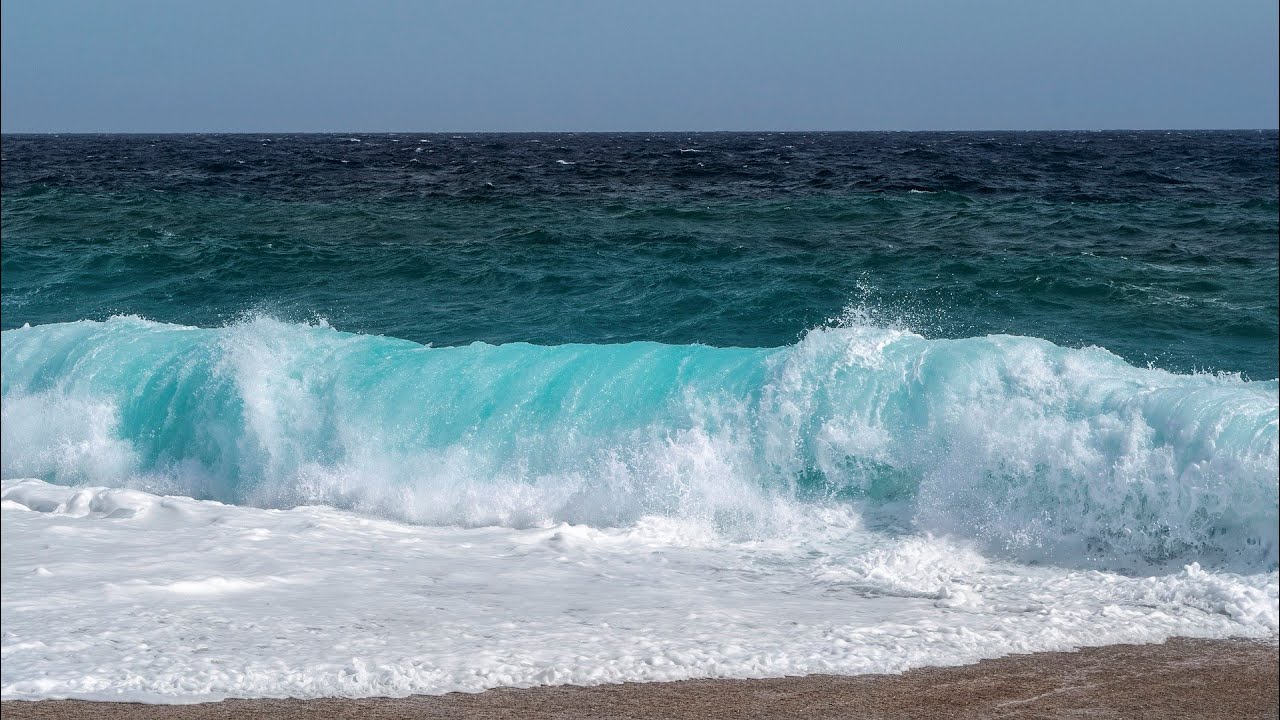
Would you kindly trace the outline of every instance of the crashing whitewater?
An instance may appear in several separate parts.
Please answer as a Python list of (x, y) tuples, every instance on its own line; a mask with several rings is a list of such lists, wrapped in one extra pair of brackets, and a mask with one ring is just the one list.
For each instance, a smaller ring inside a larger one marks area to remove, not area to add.
[(790, 347), (759, 349), (655, 344), (436, 347), (261, 318), (209, 330), (120, 317), (3, 332), (4, 698), (78, 697), (180, 702), (231, 696), (399, 695), (539, 684), (887, 671), (1091, 644), (1158, 641), (1174, 635), (1276, 637), (1278, 382), (1134, 367), (1101, 348), (1071, 349), (1026, 336), (933, 339), (864, 322), (814, 329)]

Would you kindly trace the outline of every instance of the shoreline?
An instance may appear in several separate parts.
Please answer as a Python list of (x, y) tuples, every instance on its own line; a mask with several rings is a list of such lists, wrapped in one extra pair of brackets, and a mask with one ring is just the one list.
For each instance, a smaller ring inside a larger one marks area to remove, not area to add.
[(65, 718), (98, 719), (206, 720), (243, 717), (348, 719), (353, 718), (591, 718), (763, 718), (786, 717), (828, 718), (1059, 717), (1199, 717), (1208, 718), (1277, 717), (1280, 698), (1280, 651), (1273, 641), (1172, 639), (1163, 644), (1100, 646), (1074, 651), (1013, 655), (957, 667), (919, 668), (899, 675), (809, 676), (738, 680), (715, 679), (591, 686), (544, 686), (525, 689), (500, 688), (473, 694), (419, 695), (400, 698), (248, 699), (184, 705), (164, 705), (68, 700), (6, 701), (0, 705), (5, 720)]

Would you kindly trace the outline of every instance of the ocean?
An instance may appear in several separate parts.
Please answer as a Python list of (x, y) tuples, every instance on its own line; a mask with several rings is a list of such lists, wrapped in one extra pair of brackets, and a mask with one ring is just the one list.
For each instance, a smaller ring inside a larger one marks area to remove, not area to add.
[(951, 133), (5, 135), (0, 145), (3, 543), (0, 696), (7, 700), (64, 697), (182, 703), (230, 697), (379, 696), (549, 684), (894, 672), (1025, 652), (1189, 636), (1276, 638), (1280, 621), (1280, 175), (1277, 131)]

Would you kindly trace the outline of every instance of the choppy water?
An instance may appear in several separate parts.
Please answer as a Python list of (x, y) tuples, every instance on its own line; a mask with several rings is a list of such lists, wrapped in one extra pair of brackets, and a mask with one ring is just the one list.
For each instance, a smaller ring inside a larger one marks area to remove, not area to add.
[[(238, 695), (404, 694), (531, 684), (894, 670), (1020, 652), (1183, 635), (1275, 637), (1280, 608), (1280, 462), (1278, 135), (1273, 132), (3, 137), (3, 322), (4, 697), (78, 696), (180, 701)], [(263, 608), (270, 608), (274, 641), (262, 641)]]
[(258, 312), (293, 321), (322, 316), (341, 329), (442, 345), (523, 341), (538, 343), (650, 341), (750, 347), (785, 346), (852, 305), (874, 308), (883, 322), (901, 322), (933, 338), (1003, 333), (1042, 338), (1067, 346), (1101, 345), (1138, 365), (1245, 373), (1256, 380), (1277, 378), (1277, 134), (1255, 133), (752, 134), (666, 135), (131, 136), (5, 137), (3, 145), (3, 328), (133, 313), (158, 321), (212, 327)]

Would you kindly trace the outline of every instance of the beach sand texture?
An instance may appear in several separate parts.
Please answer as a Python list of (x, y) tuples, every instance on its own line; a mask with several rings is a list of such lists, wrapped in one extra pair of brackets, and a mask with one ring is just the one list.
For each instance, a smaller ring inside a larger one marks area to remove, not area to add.
[(4, 702), (4, 720), (68, 718), (76, 719), (209, 720), (227, 718), (323, 718), (327, 720), (412, 718), (537, 719), (674, 718), (744, 719), (753, 718), (1275, 718), (1280, 697), (1280, 656), (1271, 642), (1175, 639), (1160, 645), (1116, 645), (1069, 652), (1011, 656), (967, 666), (913, 670), (901, 675), (825, 676), (743, 680), (704, 680), (583, 687), (564, 686), (492, 690), (480, 693), (399, 698), (282, 700), (237, 700), (191, 705), (153, 705), (74, 701)]

